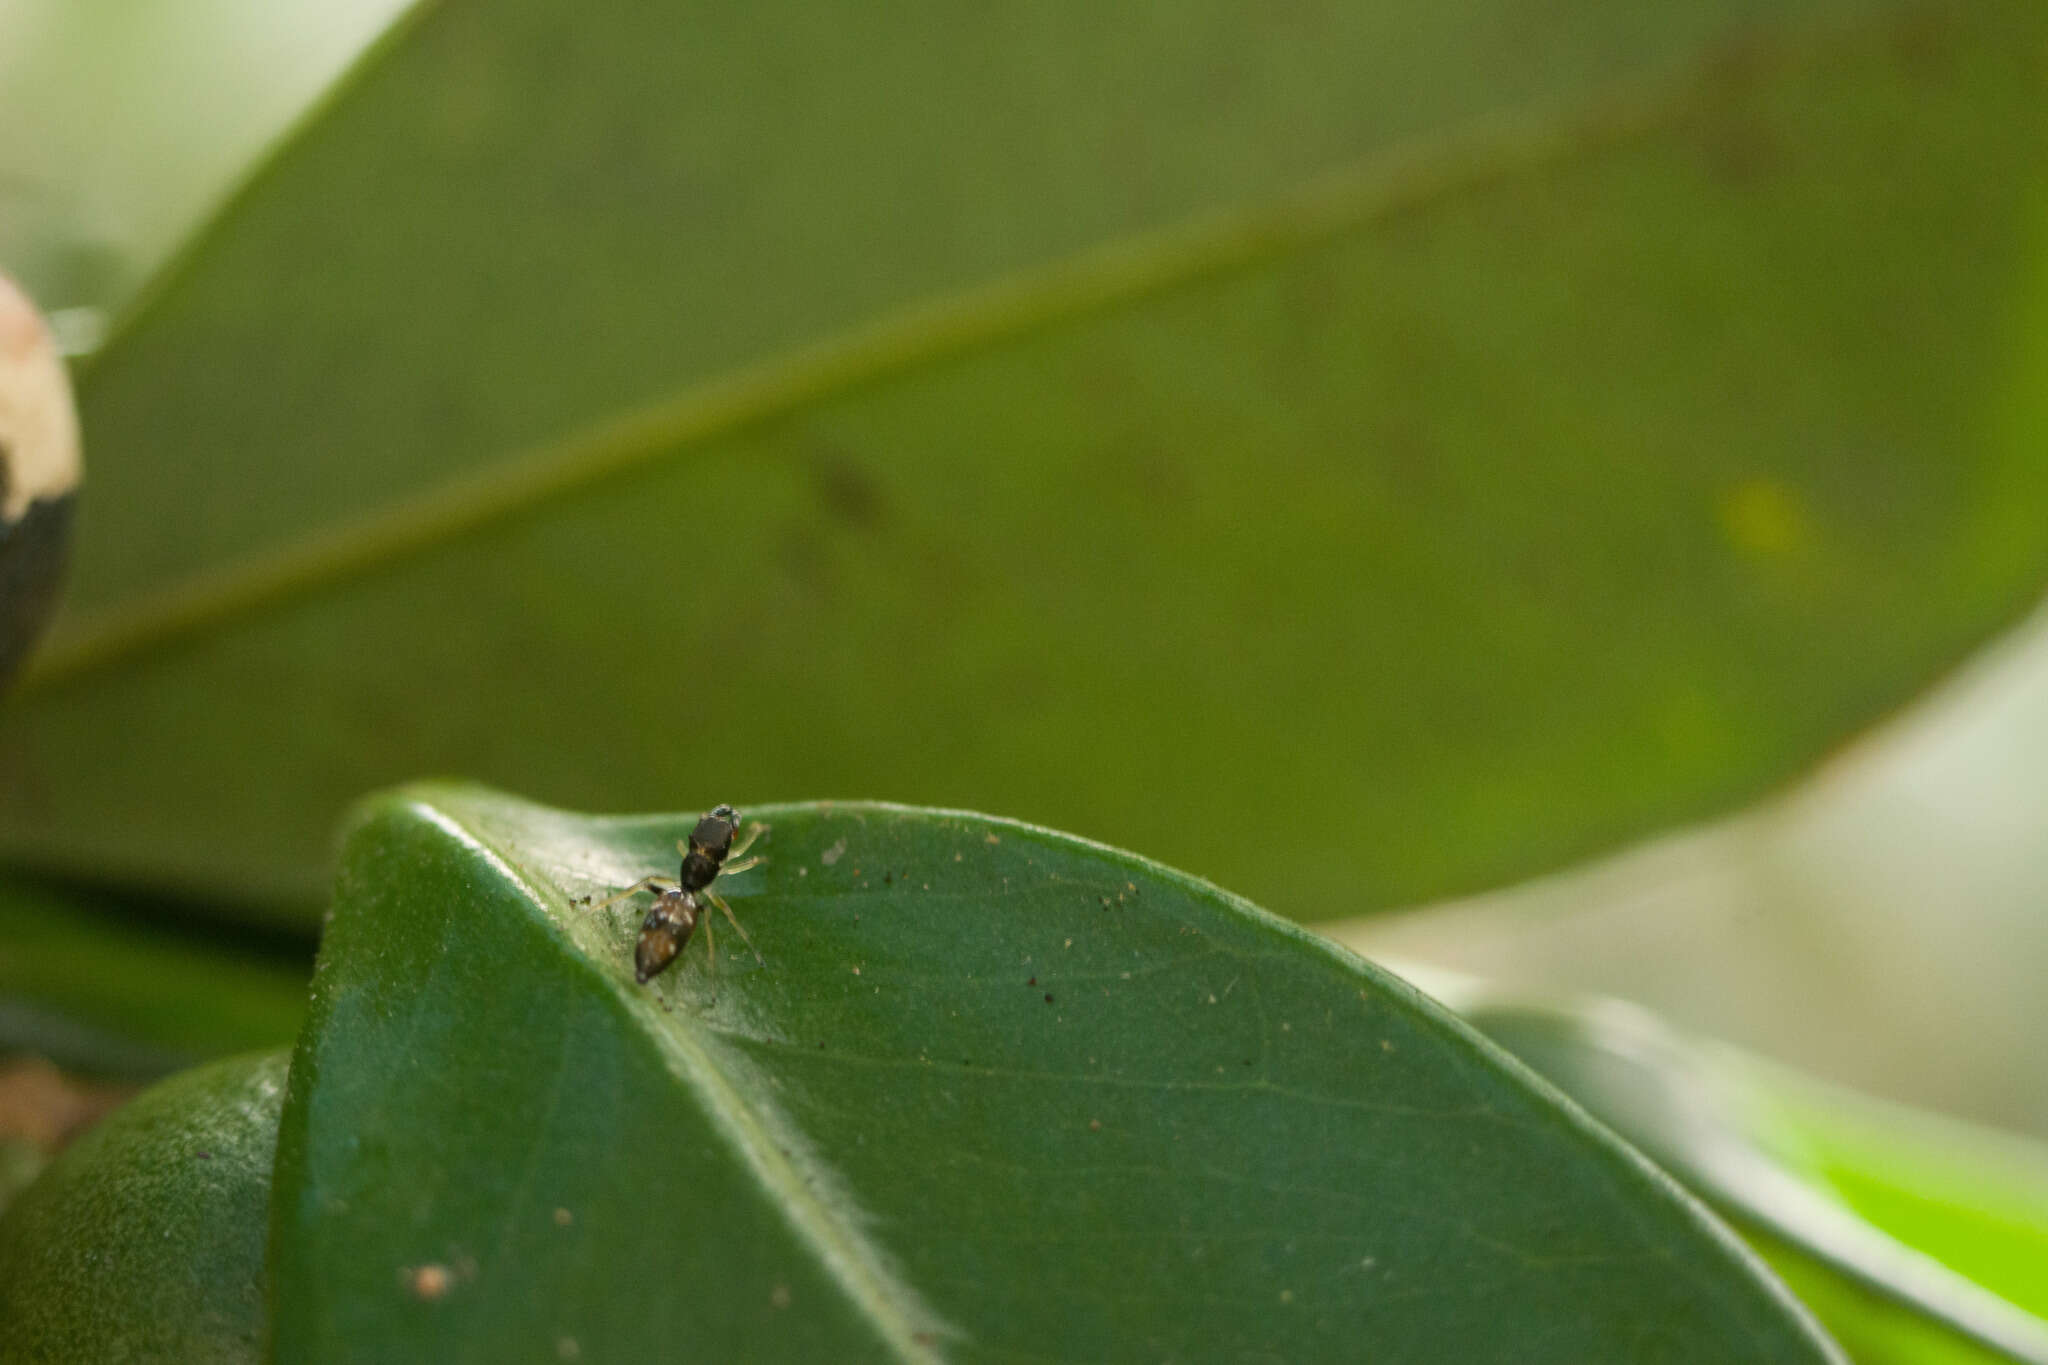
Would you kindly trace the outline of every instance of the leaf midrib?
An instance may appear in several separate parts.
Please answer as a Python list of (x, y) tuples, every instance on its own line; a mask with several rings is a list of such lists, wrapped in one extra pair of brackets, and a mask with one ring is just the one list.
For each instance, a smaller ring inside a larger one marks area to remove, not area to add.
[[(880, 1252), (816, 1193), (815, 1183), (802, 1173), (767, 1118), (737, 1090), (707, 1050), (680, 1027), (647, 1026), (645, 1001), (634, 999), (618, 981), (606, 977), (605, 985), (635, 1018), (638, 1030), (652, 1039), (669, 1074), (696, 1096), (703, 1110), (758, 1179), (799, 1239), (810, 1246), (824, 1269), (900, 1360), (917, 1365), (937, 1365), (943, 1358), (930, 1344), (945, 1331), (937, 1315), (925, 1309), (919, 1296), (890, 1272)], [(562, 938), (547, 896), (511, 856), (457, 813), (417, 796), (407, 803), (414, 814), (493, 862), (501, 875), (525, 897), (553, 935)], [(582, 954), (564, 937), (564, 951), (579, 959)]]

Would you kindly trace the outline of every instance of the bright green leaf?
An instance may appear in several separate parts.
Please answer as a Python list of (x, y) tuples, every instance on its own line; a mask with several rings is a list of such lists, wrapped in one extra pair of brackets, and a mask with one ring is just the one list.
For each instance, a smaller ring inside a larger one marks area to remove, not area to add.
[(0, 1363), (151, 1361), (232, 1365), (264, 1359), (264, 1239), (274, 1147), (288, 1058), (281, 1052), (233, 1059), (181, 1074), (140, 1096), (72, 1145), (0, 1218)]
[(1761, 1136), (1788, 1160), (1826, 1185), (1867, 1220), (2048, 1322), (2048, 1144), (1888, 1103), (1735, 1055), (1725, 1064), (1751, 1095)]
[(1503, 880), (1747, 798), (1798, 771), (2014, 618), (2048, 580), (2048, 419), (2029, 342), (2048, 313), (2039, 4), (1743, 3), (1110, 7), (1078, 3), (919, 8), (444, 0), (407, 28), (244, 194), (95, 367), (82, 395), (95, 481), (82, 515), (74, 615), (6, 719), (16, 747), (0, 770), (0, 850), (20, 862), (257, 901), (303, 925), (321, 903), (332, 815), (361, 790), (425, 770), (464, 772), (576, 806), (708, 804), (723, 790), (860, 793), (1002, 809), (1149, 849), (1303, 917), (1355, 911)]
[(1614, 1002), (1574, 1007), (1523, 1004), (1491, 997), (1484, 987), (1448, 985), (1443, 992), (1474, 1025), (1552, 1081), (1742, 1227), (1862, 1363), (2048, 1361), (2048, 1321), (2041, 1267), (2048, 1262), (2048, 1148), (1861, 1097), (1724, 1049), (1695, 1047), (1640, 1010)]
[(579, 900), (673, 867), (686, 817), (578, 818), (468, 788), (419, 787), (373, 803), (350, 838), (280, 1131), (272, 1254), (280, 1359), (651, 1359), (688, 1351), (707, 1359), (1827, 1360), (1834, 1354), (1735, 1242), (1667, 1181), (1402, 982), (1199, 881), (1093, 843), (984, 817), (865, 804), (763, 808), (765, 864), (720, 884), (765, 964), (717, 919), (717, 962), (702, 942), (649, 988), (635, 985), (630, 962), (640, 903), (591, 912)]

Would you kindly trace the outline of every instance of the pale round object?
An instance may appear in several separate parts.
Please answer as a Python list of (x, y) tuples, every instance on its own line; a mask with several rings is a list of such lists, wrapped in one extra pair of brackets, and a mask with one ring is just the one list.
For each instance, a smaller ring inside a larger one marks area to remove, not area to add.
[(0, 521), (10, 525), (20, 520), (33, 500), (61, 498), (75, 490), (80, 476), (79, 434), (75, 409), (62, 358), (51, 334), (28, 297), (10, 280), (0, 275), (0, 462), (6, 473), (5, 497), (0, 497)]
[(55, 603), (67, 551), (75, 494), (80, 476), (80, 444), (78, 422), (63, 360), (47, 326), (25, 294), (10, 280), (0, 274), (0, 683), (11, 676), (46, 622)]

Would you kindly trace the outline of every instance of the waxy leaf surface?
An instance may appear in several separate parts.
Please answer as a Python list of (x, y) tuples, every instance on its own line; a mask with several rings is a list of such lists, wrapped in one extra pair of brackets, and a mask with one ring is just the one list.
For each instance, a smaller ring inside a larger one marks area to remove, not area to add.
[(640, 903), (591, 912), (580, 900), (672, 868), (689, 816), (583, 819), (465, 787), (418, 787), (371, 803), (350, 835), (281, 1129), (272, 1245), (278, 1358), (589, 1359), (1228, 1359), (1825, 1361), (1833, 1351), (1730, 1236), (1669, 1182), (1441, 1010), (1388, 975), (1201, 882), (1117, 851), (1008, 821), (876, 805), (763, 807), (765, 864), (719, 883), (766, 965), (723, 923), (654, 985), (635, 985), (630, 962)]

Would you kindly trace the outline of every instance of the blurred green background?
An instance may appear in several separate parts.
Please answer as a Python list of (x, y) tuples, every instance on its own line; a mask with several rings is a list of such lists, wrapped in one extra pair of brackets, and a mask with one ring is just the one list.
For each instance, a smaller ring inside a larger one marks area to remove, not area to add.
[(2048, 788), (2048, 73), (2048, 16), (2027, 3), (1362, 3), (934, 6), (198, 2), (143, 16), (112, 2), (0, 4), (0, 265), (38, 296), (74, 357), (89, 471), (66, 610), (0, 718), (0, 1043), (128, 1073), (288, 1035), (343, 807), (362, 792), (427, 773), (462, 774), (570, 808), (618, 811), (841, 795), (984, 809), (1077, 831), (1200, 873), (1368, 952), (1551, 996), (1602, 994), (1873, 1093), (2043, 1137)]

